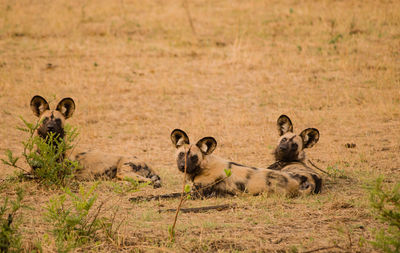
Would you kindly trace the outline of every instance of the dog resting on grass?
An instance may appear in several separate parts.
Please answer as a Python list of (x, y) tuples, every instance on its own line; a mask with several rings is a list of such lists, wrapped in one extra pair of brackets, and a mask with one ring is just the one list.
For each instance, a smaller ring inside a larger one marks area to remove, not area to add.
[[(194, 145), (190, 144), (189, 138), (185, 132), (176, 128), (171, 134), (171, 139), (173, 144), (176, 148), (176, 160), (179, 171), (184, 172), (186, 167), (187, 179), (193, 182), (193, 192), (201, 197), (207, 197), (233, 195), (240, 193), (247, 193), (253, 195), (257, 195), (264, 192), (269, 193), (280, 193), (289, 196), (295, 196), (304, 192), (298, 181), (286, 172), (274, 170), (251, 167), (239, 164), (219, 157), (212, 154), (218, 144), (213, 137), (206, 137), (201, 139)], [(231, 175), (227, 177), (225, 170), (231, 170)]]
[(290, 176), (298, 181), (300, 185), (300, 189), (304, 192), (313, 193), (318, 193), (321, 191), (322, 183), (322, 179), (319, 174), (305, 164), (305, 154), (304, 149), (313, 147), (319, 141), (319, 131), (314, 128), (308, 128), (304, 130), (298, 135), (293, 133), (293, 125), (289, 117), (285, 115), (281, 115), (277, 121), (277, 126), (280, 137), (278, 141), (278, 144), (274, 152), (276, 162), (267, 168), (270, 169), (288, 173)]
[[(79, 151), (75, 149), (63, 154), (59, 159), (67, 158), (74, 161), (78, 161), (81, 167), (74, 175), (79, 180), (91, 180), (102, 177), (122, 179), (129, 178), (142, 182), (149, 182), (156, 188), (161, 187), (161, 181), (159, 176), (146, 164), (138, 160), (134, 157), (128, 157), (91, 150), (85, 151)], [(35, 133), (45, 140), (51, 132), (57, 138), (64, 138), (64, 128), (65, 120), (71, 117), (75, 109), (75, 104), (72, 98), (63, 98), (58, 104), (55, 110), (51, 110), (47, 101), (42, 96), (35, 96), (31, 99), (30, 106), (33, 112), (39, 119), (41, 123)], [(33, 171), (38, 168), (32, 167)]]

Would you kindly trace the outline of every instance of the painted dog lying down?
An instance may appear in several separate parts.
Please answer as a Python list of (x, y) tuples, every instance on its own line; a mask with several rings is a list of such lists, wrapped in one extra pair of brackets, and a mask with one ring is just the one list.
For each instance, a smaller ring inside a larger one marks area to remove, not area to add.
[[(123, 179), (127, 177), (143, 182), (150, 182), (156, 188), (161, 187), (161, 179), (147, 164), (138, 160), (135, 156), (130, 157), (93, 150), (81, 150), (74, 148), (71, 152), (62, 154), (60, 159), (67, 157), (72, 160), (78, 161), (82, 168), (74, 174), (78, 180), (92, 180), (101, 177)], [(41, 123), (36, 132), (37, 135), (45, 139), (51, 132), (60, 138), (64, 138), (64, 128), (65, 120), (71, 117), (75, 109), (75, 104), (72, 98), (63, 98), (58, 104), (55, 110), (51, 110), (47, 101), (42, 96), (34, 96), (30, 102), (30, 106), (34, 114), (40, 119)], [(33, 170), (38, 169), (33, 166)]]
[(300, 183), (300, 187), (304, 192), (313, 193), (320, 193), (322, 186), (322, 180), (321, 176), (305, 164), (305, 154), (304, 149), (313, 147), (318, 142), (320, 134), (318, 130), (314, 128), (307, 128), (297, 135), (293, 133), (293, 125), (289, 117), (285, 115), (281, 115), (277, 121), (278, 132), (280, 137), (276, 148), (274, 154), (276, 162), (268, 167), (268, 168), (288, 173), (291, 177), (295, 179)]

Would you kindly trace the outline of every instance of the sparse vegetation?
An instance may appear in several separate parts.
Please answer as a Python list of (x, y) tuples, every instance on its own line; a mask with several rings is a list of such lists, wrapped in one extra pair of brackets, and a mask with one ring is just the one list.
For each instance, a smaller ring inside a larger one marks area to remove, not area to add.
[(65, 194), (52, 198), (49, 202), (46, 208), (47, 212), (45, 216), (51, 227), (53, 226), (52, 233), (56, 239), (56, 244), (58, 252), (67, 252), (72, 249), (95, 240), (99, 237), (99, 232), (104, 229), (109, 237), (113, 237), (112, 223), (111, 220), (101, 215), (103, 203), (94, 208), (98, 195), (94, 192), (98, 184), (94, 184), (89, 190), (81, 186), (78, 193), (73, 193), (69, 188), (65, 188)]
[(372, 188), (370, 190), (370, 202), (374, 215), (383, 223), (384, 227), (375, 231), (375, 240), (370, 242), (373, 246), (383, 251), (392, 253), (400, 251), (400, 183), (398, 182), (391, 187), (383, 183), (383, 177), (379, 177), (376, 181)]
[(348, 177), (345, 173), (344, 169), (340, 169), (338, 165), (336, 163), (335, 165), (326, 167), (326, 170), (329, 176), (333, 178), (333, 179), (337, 179), (339, 178), (344, 179), (348, 178)]
[(21, 234), (18, 229), (19, 222), (20, 222), (17, 216), (18, 211), (23, 207), (24, 207), (22, 203), (23, 197), (23, 190), (20, 188), (16, 188), (16, 200), (10, 201), (8, 197), (4, 197), (2, 206), (0, 206), (0, 252), (22, 252), (21, 241)]

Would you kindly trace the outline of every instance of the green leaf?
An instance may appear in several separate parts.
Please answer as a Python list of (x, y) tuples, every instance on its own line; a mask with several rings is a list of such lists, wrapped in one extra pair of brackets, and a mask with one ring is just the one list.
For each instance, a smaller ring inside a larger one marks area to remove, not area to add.
[(9, 162), (3, 159), (0, 159), (1, 160), (3, 164), (7, 165), (12, 166)]
[(185, 193), (189, 193), (191, 190), (191, 189), (190, 185), (186, 184), (184, 188)]
[(168, 227), (168, 231), (171, 239), (173, 242), (175, 237), (175, 232), (173, 228), (172, 229), (172, 225), (169, 225)]
[(225, 173), (227, 177), (230, 177), (232, 173), (231, 169), (224, 169)]
[(29, 132), (31, 131), (27, 128), (17, 127), (17, 130), (25, 132)]
[(3, 159), (1, 159), (2, 162), (7, 165), (15, 167), (17, 160), (18, 162), (19, 157), (13, 157), (13, 154), (11, 150), (7, 149), (5, 152), (8, 159), (8, 161), (7, 161)]

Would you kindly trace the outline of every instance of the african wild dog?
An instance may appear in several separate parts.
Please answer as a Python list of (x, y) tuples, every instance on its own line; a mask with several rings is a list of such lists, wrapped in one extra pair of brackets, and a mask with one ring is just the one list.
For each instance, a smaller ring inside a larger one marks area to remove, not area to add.
[[(298, 195), (299, 183), (285, 172), (250, 167), (227, 160), (223, 159), (212, 154), (218, 144), (213, 137), (205, 137), (198, 141), (195, 145), (191, 145), (187, 135), (183, 130), (176, 129), (171, 132), (171, 139), (173, 144), (177, 150), (176, 154), (177, 164), (179, 171), (184, 172), (186, 162), (186, 167), (187, 179), (193, 182), (193, 193), (198, 195), (194, 197), (206, 197), (230, 195), (235, 195), (241, 192), (257, 195), (263, 192), (271, 193), (276, 191), (291, 196)], [(225, 169), (231, 169), (231, 176), (226, 178)]]
[[(159, 176), (149, 167), (144, 163), (138, 160), (134, 157), (127, 157), (90, 150), (84, 152), (75, 149), (62, 155), (60, 159), (67, 157), (72, 160), (78, 161), (82, 168), (77, 171), (75, 175), (78, 180), (90, 180), (101, 177), (123, 179), (127, 177), (140, 181), (152, 183), (155, 188), (161, 187), (161, 181)], [(56, 138), (64, 138), (64, 126), (65, 120), (71, 117), (75, 109), (75, 104), (72, 98), (63, 98), (58, 104), (55, 110), (51, 110), (47, 101), (42, 96), (34, 96), (31, 101), (30, 106), (33, 112), (40, 120), (41, 124), (37, 130), (37, 135), (45, 139), (49, 133), (53, 133)]]
[(305, 164), (305, 154), (304, 149), (313, 147), (319, 141), (319, 131), (314, 128), (308, 128), (304, 130), (298, 135), (293, 133), (293, 125), (289, 117), (285, 115), (281, 115), (277, 121), (277, 126), (280, 137), (276, 149), (274, 150), (274, 154), (276, 162), (268, 167), (268, 169), (279, 170), (289, 174), (300, 183), (300, 190), (304, 192), (313, 193), (318, 193), (321, 191), (322, 183), (322, 178), (312, 169)]

